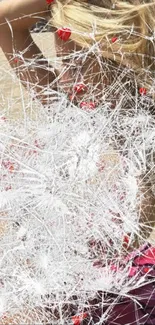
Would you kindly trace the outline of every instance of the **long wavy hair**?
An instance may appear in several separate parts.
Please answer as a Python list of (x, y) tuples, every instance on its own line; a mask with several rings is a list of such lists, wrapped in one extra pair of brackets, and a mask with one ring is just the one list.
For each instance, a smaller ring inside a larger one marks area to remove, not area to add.
[(103, 58), (112, 60), (120, 66), (126, 66), (133, 70), (134, 74), (139, 85), (147, 88), (150, 95), (154, 95), (155, 56), (155, 0), (130, 0), (126, 1), (122, 0), (116, 2), (115, 0), (79, 0), (56, 0), (55, 3), (51, 5), (52, 15), (50, 23), (57, 28), (64, 26), (70, 28), (72, 32), (71, 37), (72, 40), (83, 48), (89, 48), (96, 42), (98, 45)]

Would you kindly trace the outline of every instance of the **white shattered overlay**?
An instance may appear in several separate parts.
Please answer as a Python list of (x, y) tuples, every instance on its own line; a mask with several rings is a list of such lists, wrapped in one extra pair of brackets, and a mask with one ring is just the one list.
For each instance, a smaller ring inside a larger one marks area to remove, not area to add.
[[(114, 273), (108, 265), (108, 261), (116, 256), (121, 257), (124, 234), (131, 233), (131, 239), (139, 230), (139, 215), (137, 209), (138, 178), (146, 172), (147, 164), (147, 153), (154, 152), (155, 138), (155, 122), (153, 116), (143, 108), (144, 105), (133, 104), (132, 114), (121, 112), (123, 96), (117, 101), (115, 109), (111, 109), (110, 102), (106, 100), (93, 111), (85, 111), (67, 101), (66, 95), (61, 93), (57, 102), (52, 104), (49, 112), (42, 106), (38, 107), (38, 120), (12, 121), (5, 119), (3, 114), (0, 119), (0, 157), (1, 161), (0, 182), (0, 217), (1, 225), (0, 248), (0, 279), (1, 283), (0, 298), (0, 316), (13, 315), (14, 322), (38, 323), (48, 318), (42, 308), (48, 305), (49, 297), (53, 303), (57, 302), (59, 306), (60, 321), (51, 324), (65, 324), (65, 318), (61, 312), (61, 303), (73, 295), (78, 295), (80, 307), (88, 297), (92, 297), (97, 290), (110, 291), (120, 294), (126, 295), (130, 288), (140, 285), (141, 280), (127, 279), (127, 271), (126, 267), (121, 273)], [(101, 242), (103, 246), (96, 251), (91, 250), (89, 245), (91, 241)], [(117, 134), (123, 138), (123, 142), (120, 147), (116, 149)], [(98, 260), (103, 262), (103, 267), (93, 266)]]

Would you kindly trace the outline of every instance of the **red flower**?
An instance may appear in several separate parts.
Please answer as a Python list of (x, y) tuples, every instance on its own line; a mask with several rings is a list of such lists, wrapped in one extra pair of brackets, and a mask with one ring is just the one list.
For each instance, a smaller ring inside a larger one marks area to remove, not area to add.
[(80, 104), (80, 108), (87, 110), (94, 110), (96, 108), (96, 104), (93, 102), (81, 102)]
[(77, 94), (83, 92), (88, 90), (86, 89), (88, 89), (86, 85), (82, 83), (77, 83), (79, 84), (75, 85), (73, 89), (74, 89), (74, 90)]
[(111, 43), (114, 43), (119, 39), (116, 37), (112, 37), (111, 41), (113, 42)]
[(57, 30), (57, 33), (60, 39), (63, 39), (61, 40), (66, 41), (70, 38), (71, 34), (71, 30), (68, 28), (61, 28)]
[(146, 95), (147, 90), (145, 89), (147, 88), (142, 87), (139, 89), (139, 93), (142, 95)]

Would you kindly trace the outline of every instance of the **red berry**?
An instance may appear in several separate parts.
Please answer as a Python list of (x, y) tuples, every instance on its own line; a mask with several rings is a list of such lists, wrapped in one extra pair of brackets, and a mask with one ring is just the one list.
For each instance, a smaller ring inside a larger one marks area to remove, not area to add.
[(61, 40), (66, 41), (70, 38), (71, 34), (71, 30), (68, 28), (61, 28), (57, 30), (57, 33), (60, 39), (63, 39)]
[(111, 43), (114, 43), (119, 39), (116, 37), (112, 37), (111, 41), (113, 42)]
[(93, 102), (81, 102), (80, 104), (80, 108), (84, 109), (88, 110), (86, 109), (90, 110), (94, 110), (96, 108), (96, 104)]
[(14, 60), (14, 63), (18, 63), (19, 61), (18, 57), (17, 59), (16, 57)]
[(146, 91), (147, 93), (146, 88), (142, 87), (139, 89), (139, 93), (142, 95), (146, 95)]
[(55, 1), (53, 0), (46, 0), (47, 4), (49, 5)]
[(130, 237), (127, 235), (125, 235), (123, 239), (123, 246), (124, 248), (128, 246), (129, 244)]
[(87, 313), (83, 313), (83, 314), (73, 316), (72, 319), (73, 325), (80, 325), (82, 321), (86, 318), (87, 318), (88, 314)]
[(75, 85), (73, 89), (74, 89), (74, 90), (77, 94), (82, 92), (87, 91), (88, 87), (87, 89), (87, 86), (82, 83), (78, 83), (80, 84)]
[(143, 270), (144, 273), (148, 273), (150, 271), (150, 267), (144, 267)]

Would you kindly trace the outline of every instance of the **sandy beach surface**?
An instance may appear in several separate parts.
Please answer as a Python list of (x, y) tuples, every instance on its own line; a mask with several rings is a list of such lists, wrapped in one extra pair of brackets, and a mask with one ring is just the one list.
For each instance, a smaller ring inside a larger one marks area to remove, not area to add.
[[(32, 117), (36, 116), (35, 115), (35, 104), (30, 105), (32, 99), (28, 93), (23, 87), (20, 82), (17, 78), (13, 70), (10, 66), (3, 53), (0, 48), (0, 114), (2, 115), (4, 111), (7, 118), (11, 119), (22, 118), (28, 114)], [(55, 49), (54, 44), (53, 37), (52, 33), (33, 33), (32, 35), (36, 43), (40, 48), (45, 56), (51, 61), (51, 64), (53, 64), (55, 59)]]

